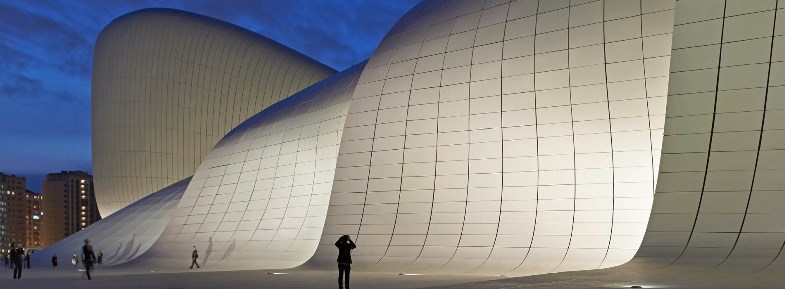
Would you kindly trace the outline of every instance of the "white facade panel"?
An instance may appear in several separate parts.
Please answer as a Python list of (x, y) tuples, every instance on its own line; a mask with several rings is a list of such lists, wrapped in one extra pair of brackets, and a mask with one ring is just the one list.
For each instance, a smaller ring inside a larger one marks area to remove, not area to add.
[(363, 66), (358, 65), (276, 103), (240, 124), (216, 144), (196, 171), (176, 210), (177, 219), (169, 223), (156, 244), (135, 266), (164, 269), (185, 267), (178, 256), (188, 256), (192, 246), (197, 246), (201, 256), (200, 263), (205, 270), (229, 270), (271, 268), (289, 268), (302, 264), (313, 255), (324, 228), (333, 181), (339, 142), (343, 131), (343, 121), (349, 109), (350, 100)]
[(260, 35), (230, 24), (203, 16), (170, 9), (146, 9), (127, 14), (115, 20), (102, 30), (95, 48), (91, 111), (92, 115), (93, 163), (96, 186), (96, 196), (100, 212), (105, 217), (147, 195), (193, 174), (205, 155), (217, 141), (238, 124), (264, 108), (334, 73), (332, 69)]
[[(334, 240), (344, 233), (353, 236), (359, 245), (354, 260), (361, 268), (380, 268), (412, 271), (498, 273), (521, 275), (616, 266), (629, 260), (643, 237), (652, 201), (657, 167), (653, 154), (658, 153), (664, 110), (652, 107), (667, 89), (669, 47), (664, 51), (647, 37), (670, 35), (672, 26), (659, 23), (672, 20), (673, 8), (644, 12), (638, 2), (605, 3), (601, 1), (552, 6), (552, 1), (477, 2), (473, 1), (427, 1), (414, 8), (391, 30), (367, 64), (353, 101), (365, 103), (361, 113), (347, 115), (346, 126), (363, 128), (363, 136), (344, 135), (344, 142), (363, 140), (368, 146), (340, 152), (336, 175), (350, 175), (367, 186), (353, 189), (367, 192), (364, 198), (332, 198), (326, 224), (340, 223), (340, 230), (326, 230), (313, 264), (334, 262)], [(394, 114), (381, 107), (380, 98), (400, 98)], [(405, 168), (416, 164), (425, 168), (412, 177)], [(439, 38), (448, 44), (439, 50), (430, 45)], [(397, 68), (411, 65), (424, 68), (402, 72)], [(396, 242), (401, 239), (421, 240), (419, 244)], [(506, 221), (509, 214), (522, 214), (519, 219)], [(425, 115), (421, 103), (433, 103)], [(360, 204), (363, 210), (343, 210)], [(364, 153), (371, 161), (355, 158)], [(357, 169), (372, 172), (358, 176)], [(384, 215), (383, 225), (375, 221)], [(429, 89), (439, 93), (431, 97)], [(405, 146), (416, 141), (416, 147)]]

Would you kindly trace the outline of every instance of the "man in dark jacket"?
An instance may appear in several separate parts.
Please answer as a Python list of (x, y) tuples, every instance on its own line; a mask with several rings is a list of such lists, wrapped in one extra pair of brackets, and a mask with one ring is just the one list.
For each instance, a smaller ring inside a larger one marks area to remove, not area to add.
[(344, 274), (346, 283), (345, 288), (348, 289), (350, 288), (350, 275), (352, 259), (351, 258), (351, 251), (356, 248), (355, 244), (348, 235), (343, 235), (335, 244), (339, 251), (339, 254), (337, 259), (339, 272), (339, 289), (343, 289), (344, 288), (343, 284)]
[(89, 243), (89, 239), (85, 239), (84, 244), (82, 248), (83, 263), (84, 263), (85, 270), (88, 280), (91, 280), (90, 270), (92, 267), (93, 263), (96, 259), (92, 246)]
[(197, 246), (192, 246), (193, 250), (192, 251), (192, 263), (190, 267), (191, 270), (195, 264), (197, 268), (200, 268), (199, 264), (197, 263), (198, 253), (196, 247)]
[(21, 246), (19, 247), (12, 245), (10, 255), (11, 263), (14, 268), (13, 279), (21, 279), (22, 270), (23, 264), (23, 259), (25, 254), (24, 250)]

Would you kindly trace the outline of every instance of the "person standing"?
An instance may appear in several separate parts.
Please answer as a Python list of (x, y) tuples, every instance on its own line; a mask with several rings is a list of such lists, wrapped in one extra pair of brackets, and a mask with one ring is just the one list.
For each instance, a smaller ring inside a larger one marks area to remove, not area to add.
[(21, 243), (20, 246), (16, 248), (12, 247), (10, 255), (11, 257), (11, 262), (14, 269), (13, 278), (14, 279), (21, 279), (22, 271), (22, 264), (24, 256), (24, 249), (21, 247)]
[(91, 280), (90, 270), (93, 264), (93, 263), (96, 259), (92, 246), (89, 243), (89, 239), (85, 239), (84, 244), (82, 248), (82, 253), (85, 270), (88, 280)]
[(79, 262), (77, 257), (75, 253), (72, 258), (71, 262), (73, 265), (74, 269), (78, 269), (78, 264)]
[(58, 264), (58, 258), (55, 253), (54, 255), (53, 253), (52, 259), (51, 257), (51, 261), (53, 269), (57, 269), (56, 268)]
[(31, 259), (30, 254), (31, 253), (27, 252), (24, 258), (24, 261), (27, 269), (30, 269), (31, 267)]
[(103, 255), (102, 250), (99, 250), (97, 257), (97, 262), (100, 268), (101, 265), (102, 267), (102, 263)]
[(195, 264), (197, 268), (200, 268), (200, 266), (197, 261), (198, 257), (198, 253), (195, 245), (193, 246), (192, 247), (192, 263), (190, 267), (190, 269), (193, 269), (193, 267)]
[(3, 256), (3, 260), (5, 265), (5, 269), (8, 269), (9, 265), (9, 258), (10, 258), (8, 254), (4, 254)]
[(343, 283), (345, 275), (345, 288), (348, 289), (350, 288), (350, 280), (351, 262), (352, 264), (351, 255), (351, 251), (356, 248), (355, 244), (348, 235), (342, 235), (335, 244), (339, 251), (339, 254), (337, 259), (339, 272), (339, 276), (338, 281), (339, 285), (339, 289), (344, 289)]

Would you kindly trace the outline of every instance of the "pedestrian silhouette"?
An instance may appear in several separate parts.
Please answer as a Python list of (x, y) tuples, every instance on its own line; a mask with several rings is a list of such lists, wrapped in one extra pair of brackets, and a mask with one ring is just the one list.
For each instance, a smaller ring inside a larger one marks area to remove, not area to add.
[(73, 265), (74, 269), (78, 269), (78, 264), (79, 262), (76, 254), (74, 254), (72, 258), (71, 262)]
[(21, 279), (23, 263), (22, 264), (25, 253), (20, 243), (19, 247), (12, 246), (10, 254), (11, 261), (14, 271), (13, 275), (13, 279)]
[(29, 251), (25, 256), (24, 261), (27, 269), (30, 269), (31, 267), (31, 259)]
[(193, 267), (195, 264), (197, 268), (200, 268), (200, 266), (197, 261), (198, 257), (198, 253), (196, 247), (197, 246), (192, 246), (193, 250), (192, 251), (192, 262), (190, 268), (191, 269), (193, 269)]
[(5, 265), (5, 269), (8, 269), (9, 265), (9, 258), (10, 258), (8, 254), (4, 254), (3, 256), (3, 260)]
[(53, 269), (57, 269), (56, 268), (58, 264), (58, 258), (55, 253), (54, 255), (53, 253), (52, 259), (51, 257), (51, 261)]
[[(351, 256), (351, 251), (356, 248), (355, 244), (348, 235), (342, 235), (335, 244), (339, 251), (339, 254), (337, 259), (339, 272), (339, 276), (338, 281), (339, 285), (339, 289), (344, 289), (342, 288), (350, 289), (350, 274), (352, 261)], [(344, 285), (344, 275), (345, 277), (345, 288)]]
[(102, 266), (102, 262), (103, 256), (102, 250), (99, 250), (97, 257), (97, 262), (99, 266)]
[(92, 246), (89, 244), (89, 240), (85, 238), (84, 243), (84, 244), (82, 248), (83, 264), (84, 263), (85, 270), (88, 280), (91, 280), (90, 270), (91, 270), (93, 263), (96, 259)]

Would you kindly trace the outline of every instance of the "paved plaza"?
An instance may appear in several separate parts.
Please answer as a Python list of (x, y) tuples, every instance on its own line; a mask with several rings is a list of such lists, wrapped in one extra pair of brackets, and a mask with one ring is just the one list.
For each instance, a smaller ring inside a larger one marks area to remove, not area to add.
[[(220, 288), (224, 289), (265, 288), (298, 288), (302, 289), (337, 288), (337, 272), (296, 270), (250, 271), (225, 271), (221, 272), (196, 270), (176, 273), (161, 273), (100, 269), (91, 272), (92, 280), (87, 280), (83, 272), (74, 270), (69, 267), (55, 270), (40, 268), (23, 271), (23, 279), (12, 280), (12, 270), (2, 270), (0, 274), (0, 288), (23, 288), (27, 289), (40, 288), (57, 288), (61, 289), (80, 288), (115, 288), (119, 289), (142, 288), (168, 289), (183, 288)], [(396, 273), (374, 273), (352, 272), (352, 288), (397, 289), (405, 289), (424, 288), (436, 286), (454, 286), (461, 284), (495, 279), (495, 277), (463, 275), (400, 275)]]
[[(630, 288), (637, 285), (646, 288), (694, 288), (698, 289), (765, 288), (785, 288), (785, 276), (776, 269), (768, 269), (753, 271), (728, 268), (714, 268), (698, 269), (688, 266), (679, 266), (657, 269), (633, 263), (614, 268), (592, 271), (582, 271), (509, 278), (502, 276), (455, 275), (401, 275), (397, 273), (366, 272), (355, 270), (352, 274), (352, 288), (399, 289), (429, 288), (434, 289), (471, 289), (476, 288), (499, 289), (526, 288), (556, 288), (575, 289), (582, 288)], [(0, 288), (63, 288), (146, 288), (165, 289), (188, 288), (227, 288), (285, 289), (289, 288), (310, 289), (337, 288), (336, 272), (299, 270), (239, 271), (225, 271), (221, 272), (196, 270), (172, 273), (144, 272), (105, 268), (94, 271), (92, 280), (87, 280), (83, 272), (61, 267), (55, 271), (48, 268), (35, 268), (24, 271), (23, 280), (11, 280), (11, 269), (0, 272)]]

